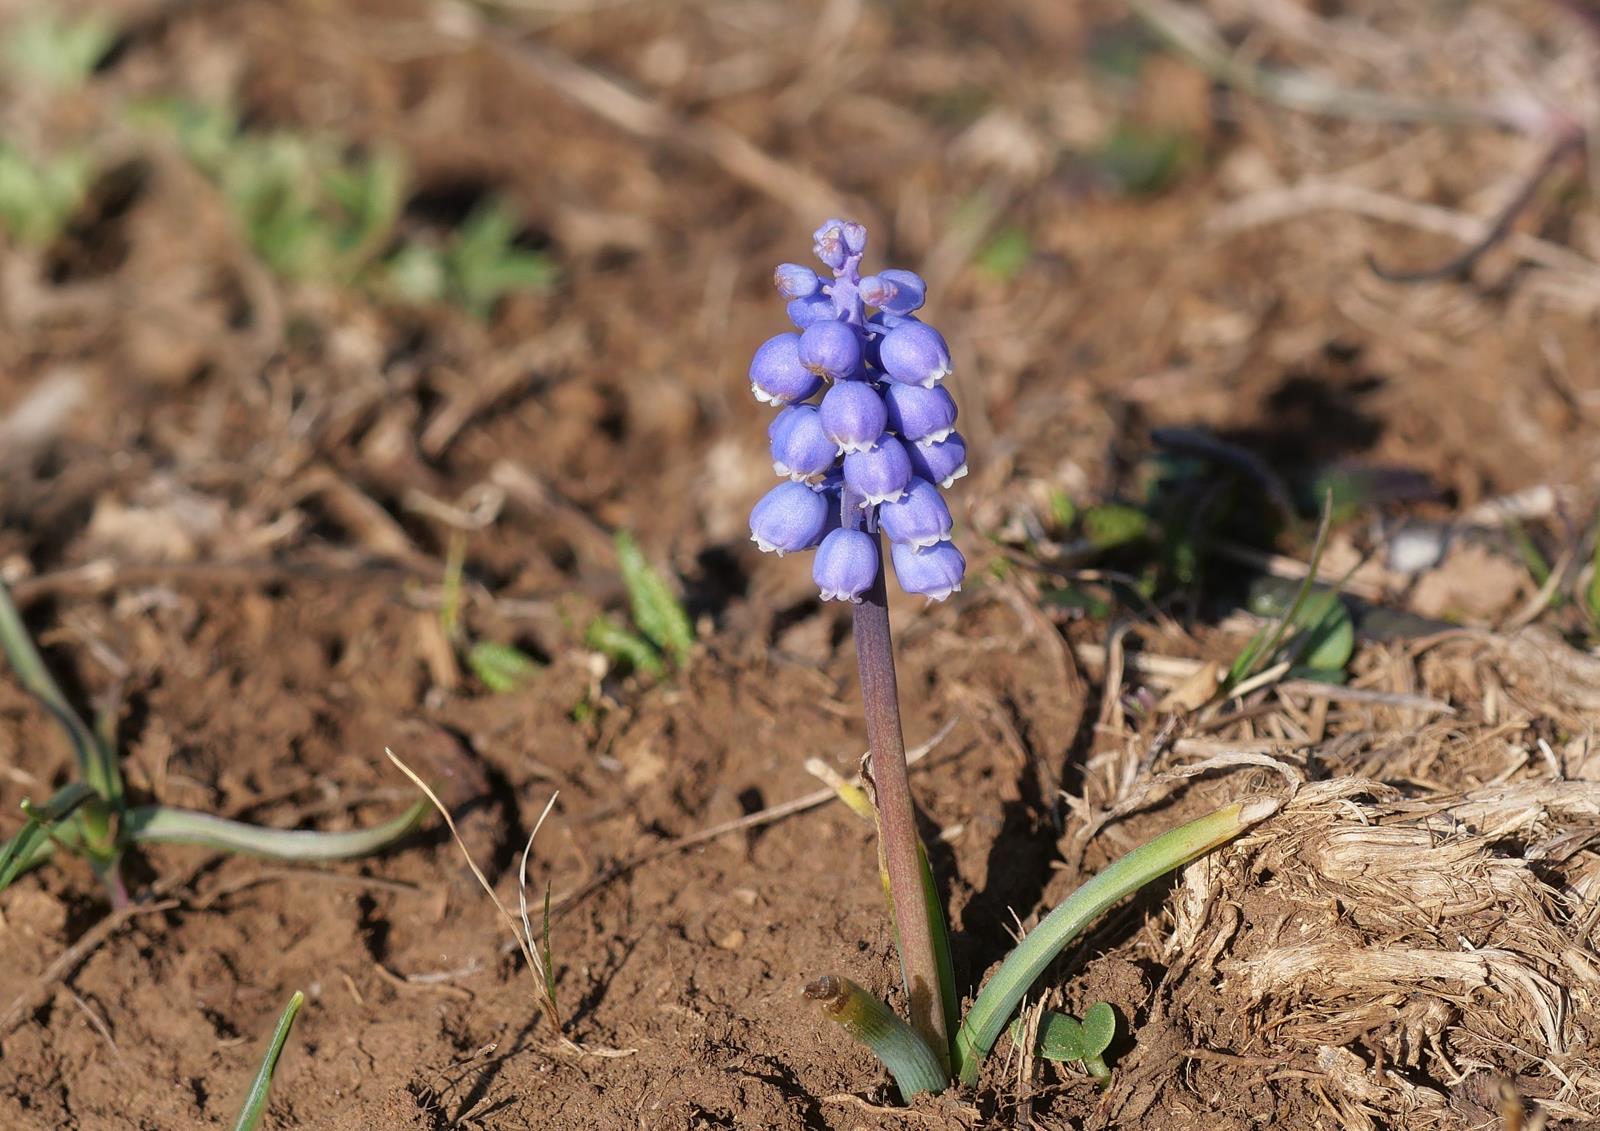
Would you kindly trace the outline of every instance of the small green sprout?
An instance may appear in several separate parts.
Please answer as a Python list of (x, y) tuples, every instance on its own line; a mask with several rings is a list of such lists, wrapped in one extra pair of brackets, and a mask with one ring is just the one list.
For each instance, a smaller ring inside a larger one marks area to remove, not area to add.
[[(1230, 668), (1221, 685), (1220, 693), (1227, 694), (1276, 659), (1294, 661), (1310, 648), (1324, 667), (1317, 669), (1325, 673), (1341, 671), (1353, 646), (1353, 628), (1338, 596), (1338, 588), (1317, 592), (1316, 581), (1327, 545), (1332, 519), (1332, 494), (1325, 497), (1322, 515), (1305, 575), (1288, 605), (1282, 609), (1276, 623), (1266, 625), (1252, 637)], [(1284, 644), (1292, 628), (1296, 634)]]
[[(1103, 1001), (1094, 1004), (1086, 1011), (1082, 1020), (1057, 1011), (1045, 1011), (1037, 1035), (1037, 1053), (1046, 1059), (1061, 1062), (1078, 1062), (1103, 1087), (1109, 1084), (1111, 1073), (1102, 1056), (1115, 1036), (1116, 1016), (1111, 1006)], [(1009, 1034), (1013, 1042), (1020, 1046), (1026, 1038), (1024, 1022), (1019, 1018), (1010, 1027)]]
[(480, 640), (469, 649), (467, 656), (468, 665), (480, 682), (492, 692), (498, 694), (514, 692), (525, 688), (538, 674), (540, 666), (534, 659), (513, 645)]
[(83, 203), (93, 179), (93, 165), (86, 153), (70, 152), (44, 159), (32, 158), (15, 146), (0, 140), (0, 226), (25, 247), (46, 248), (59, 237)]
[(41, 658), (4, 584), (0, 582), (0, 647), (19, 682), (48, 710), (67, 735), (74, 750), (78, 780), (67, 785), (41, 806), (23, 801), (24, 826), (0, 846), (0, 892), (22, 874), (62, 851), (84, 857), (105, 885), (114, 908), (130, 901), (122, 875), (122, 859), (128, 850), (144, 844), (167, 843), (204, 846), (226, 852), (302, 861), (342, 859), (376, 853), (413, 830), (427, 809), (421, 802), (390, 821), (368, 829), (334, 833), (265, 828), (193, 811), (158, 805), (131, 806), (126, 798), (110, 716), (103, 717), (99, 728), (90, 728), (74, 710)]
[(77, 19), (63, 19), (56, 15), (41, 12), (20, 21), (5, 39), (2, 54), (7, 69), (39, 86), (55, 91), (67, 91), (83, 85), (115, 42), (117, 31), (115, 24), (103, 13), (90, 12)]
[[(514, 645), (489, 641), (475, 641), (466, 651), (466, 662), (480, 682), (493, 693), (500, 694), (521, 690), (530, 684), (540, 670), (538, 662)], [(461, 612), (467, 538), (464, 532), (458, 530), (453, 533), (448, 543), (441, 592), (439, 623), (442, 634), (452, 648), (460, 648), (466, 634)]]
[(407, 166), (397, 153), (382, 147), (356, 155), (329, 139), (290, 130), (247, 130), (228, 106), (159, 98), (138, 104), (129, 111), (134, 122), (169, 131), (192, 163), (219, 186), (252, 247), (268, 267), (285, 278), (361, 287), (408, 302), (449, 302), (485, 319), (504, 295), (520, 290), (546, 291), (556, 282), (557, 271), (549, 255), (517, 246), (522, 224), (515, 210), (503, 199), (488, 198), (454, 230), (441, 234), (405, 231), (401, 216), (411, 188)]
[(441, 245), (422, 240), (407, 241), (386, 261), (384, 277), (388, 288), (402, 297), (414, 302), (450, 302), (486, 320), (502, 297), (517, 291), (547, 291), (557, 282), (558, 271), (548, 254), (517, 247), (521, 224), (513, 208), (502, 199), (491, 198), (471, 213), (456, 233)]
[(649, 564), (629, 533), (619, 532), (615, 539), (620, 572), (629, 600), (633, 631), (603, 613), (590, 623), (586, 636), (588, 646), (616, 661), (657, 678), (665, 674), (668, 661), (679, 668), (686, 663), (694, 645), (694, 629), (686, 611), (666, 578)]
[(267, 1107), (273, 1075), (296, 1018), (305, 1000), (304, 994), (297, 990), (292, 995), (280, 1016), (259, 1068), (234, 1125), (234, 1131), (254, 1131), (259, 1126)]

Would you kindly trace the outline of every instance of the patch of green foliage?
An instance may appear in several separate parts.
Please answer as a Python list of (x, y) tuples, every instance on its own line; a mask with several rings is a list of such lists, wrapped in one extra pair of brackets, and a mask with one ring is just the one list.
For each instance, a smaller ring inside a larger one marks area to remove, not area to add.
[(620, 532), (615, 539), (621, 576), (629, 598), (632, 629), (603, 614), (592, 620), (585, 637), (588, 645), (614, 661), (657, 678), (665, 674), (669, 662), (674, 666), (684, 665), (694, 645), (694, 630), (687, 613), (666, 578), (649, 565), (630, 533)]
[(518, 246), (521, 223), (513, 207), (498, 198), (487, 199), (457, 227), (444, 233), (408, 230), (401, 220), (410, 188), (408, 169), (399, 154), (382, 146), (362, 153), (328, 138), (291, 130), (245, 128), (234, 111), (223, 105), (160, 98), (130, 109), (134, 121), (169, 131), (195, 166), (218, 184), (251, 247), (274, 272), (288, 279), (359, 287), (404, 301), (454, 304), (486, 319), (501, 298), (518, 290), (549, 290), (558, 272), (547, 255)]
[(87, 153), (76, 151), (41, 159), (31, 157), (15, 146), (0, 140), (0, 226), (22, 245), (37, 248), (46, 247), (59, 237), (84, 201), (93, 179), (93, 167)]
[(76, 19), (66, 19), (55, 13), (41, 11), (22, 19), (9, 31), (0, 47), (6, 70), (29, 82), (57, 92), (68, 91), (84, 84), (116, 41), (116, 27), (107, 14), (91, 11)]
[[(1103, 1057), (1115, 1035), (1116, 1019), (1114, 1009), (1102, 1000), (1091, 1006), (1081, 1020), (1057, 1011), (1046, 1011), (1038, 1028), (1036, 1053), (1046, 1059), (1061, 1062), (1079, 1062), (1103, 1087), (1110, 1082), (1111, 1072)], [(1020, 1047), (1026, 1036), (1022, 1018), (1011, 1024), (1009, 1031), (1012, 1041)]]

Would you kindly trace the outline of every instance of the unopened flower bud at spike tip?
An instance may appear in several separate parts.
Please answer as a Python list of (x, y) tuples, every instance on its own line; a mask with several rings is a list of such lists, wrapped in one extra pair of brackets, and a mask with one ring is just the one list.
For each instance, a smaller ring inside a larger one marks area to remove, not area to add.
[(919, 550), (907, 544), (891, 543), (891, 558), (900, 587), (909, 594), (923, 596), (931, 600), (942, 601), (961, 588), (966, 566), (964, 557), (951, 541), (941, 541), (931, 547)]
[(756, 503), (750, 517), (751, 538), (763, 552), (774, 552), (778, 555), (811, 548), (819, 543), (827, 532), (829, 504), (826, 494), (817, 492), (802, 483), (788, 482), (777, 486)]
[(785, 333), (770, 338), (758, 348), (751, 362), (749, 373), (752, 390), (758, 401), (778, 405), (784, 405), (809, 398), (821, 387), (821, 380), (801, 363), (799, 355), (799, 334)]
[(836, 219), (830, 219), (817, 229), (813, 236), (814, 241), (813, 252), (825, 265), (837, 271), (843, 268), (849, 254), (844, 242), (843, 221)]
[(787, 298), (794, 299), (808, 297), (818, 292), (822, 285), (822, 279), (810, 268), (799, 264), (785, 263), (776, 268), (774, 274), (774, 283), (778, 290)]
[(821, 600), (840, 600), (857, 604), (872, 585), (878, 571), (878, 551), (875, 538), (861, 530), (841, 527), (829, 533), (818, 547), (813, 564), (813, 578), (818, 586)]
[(853, 493), (859, 497), (861, 506), (868, 507), (900, 499), (912, 477), (912, 466), (905, 445), (893, 436), (884, 432), (870, 448), (846, 453), (843, 462), (844, 481)]
[(932, 387), (951, 372), (951, 361), (947, 346), (939, 332), (925, 323), (907, 320), (892, 329), (878, 347), (883, 369), (891, 379), (908, 385)]
[(799, 338), (798, 355), (803, 365), (811, 372), (834, 381), (844, 380), (856, 373), (862, 361), (862, 346), (859, 331), (846, 323), (835, 320), (819, 320), (806, 328)]
[(840, 451), (846, 453), (870, 448), (887, 427), (887, 413), (882, 397), (873, 386), (863, 381), (843, 381), (835, 384), (825, 393), (820, 406), (822, 424), (825, 434), (837, 444)]
[(891, 315), (907, 315), (924, 305), (926, 294), (926, 283), (921, 277), (913, 272), (897, 269), (888, 269), (875, 275), (864, 277), (858, 286), (863, 301)]

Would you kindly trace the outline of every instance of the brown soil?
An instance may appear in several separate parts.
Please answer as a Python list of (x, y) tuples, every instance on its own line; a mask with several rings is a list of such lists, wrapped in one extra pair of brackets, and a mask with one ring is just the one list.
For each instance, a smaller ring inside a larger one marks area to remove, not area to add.
[[(141, 796), (285, 827), (355, 828), (412, 800), (384, 747), (448, 786), (467, 846), (511, 899), (517, 853), (550, 793), (561, 795), (533, 855), (556, 896), (555, 984), (578, 1055), (557, 1042), (497, 915), (436, 823), (378, 859), (305, 869), (167, 848), (135, 864), (144, 906), (102, 937), (104, 896), (82, 864), (39, 870), (0, 897), (0, 1124), (31, 1129), (226, 1126), (282, 1003), (298, 987), (310, 998), (278, 1073), (267, 1126), (308, 1128), (1441, 1127), (1600, 1126), (1600, 761), (1589, 740), (1600, 694), (1575, 600), (1546, 613), (1502, 533), (1477, 534), (1420, 580), (1365, 567), (1351, 586), (1370, 601), (1465, 625), (1360, 641), (1350, 684), (1389, 699), (1327, 698), (1297, 682), (1194, 712), (1193, 675), (1236, 654), (1250, 627), (1181, 598), (1075, 622), (1039, 610), (1053, 560), (1035, 531), (1053, 490), (1080, 503), (1134, 494), (1154, 428), (1202, 428), (1288, 480), (1346, 461), (1431, 484), (1364, 517), (1441, 519), (1540, 484), (1557, 488), (1528, 522), (1576, 591), (1591, 536), (1600, 288), (1593, 206), (1570, 168), (1466, 278), (1411, 288), (1378, 279), (1363, 261), (1424, 265), (1460, 249), (1425, 222), (1491, 214), (1540, 143), (1489, 129), (1385, 126), (1300, 115), (1223, 91), (1170, 57), (1118, 77), (1103, 60), (1133, 27), (1112, 4), (516, 5), (121, 0), (125, 37), (87, 90), (29, 128), (69, 132), (139, 93), (235, 91), (250, 120), (397, 144), (439, 201), (507, 191), (563, 271), (554, 293), (513, 297), (488, 325), (275, 279), (254, 261), (213, 190), (171, 153), (140, 152), (123, 201), (103, 200), (50, 254), (0, 264), (0, 562), (55, 670), (84, 708), (117, 704), (130, 786)], [(956, 489), (972, 584), (947, 606), (894, 605), (909, 742), (954, 724), (914, 776), (966, 986), (982, 982), (1011, 937), (1119, 852), (1226, 799), (1269, 792), (1287, 805), (1247, 839), (1107, 917), (1040, 989), (1064, 1008), (1109, 1000), (1122, 1020), (1104, 1095), (1073, 1070), (993, 1056), (982, 1088), (898, 1108), (883, 1070), (820, 1023), (798, 990), (831, 971), (899, 1000), (870, 831), (836, 804), (661, 856), (599, 884), (620, 861), (817, 788), (807, 757), (850, 771), (863, 746), (846, 612), (816, 606), (802, 563), (762, 559), (745, 540), (745, 513), (766, 483), (762, 414), (742, 381), (749, 350), (782, 321), (767, 275), (832, 210), (871, 219), (883, 260), (927, 271), (976, 468)], [(1227, 28), (1281, 65), (1465, 102), (1520, 77), (1577, 121), (1593, 121), (1589, 46), (1574, 15), (1532, 2), (1482, 6), (1448, 29), (1366, 3)], [(609, 535), (619, 528), (680, 578), (702, 642), (687, 669), (661, 681), (603, 674), (581, 638), (595, 612), (624, 610)], [(465, 674), (437, 626), (445, 559), (461, 511), (491, 516), (465, 538), (470, 635), (519, 645), (545, 663), (529, 690), (494, 696)], [(47, 716), (13, 681), (0, 683), (0, 813), (65, 781), (71, 753)], [(1189, 132), (1203, 156), (1162, 193), (1114, 193), (1088, 158), (1123, 121)], [(1033, 255), (1010, 277), (973, 261), (998, 231), (1026, 231)], [(22, 407), (60, 394), (74, 407), (24, 431)], [(1362, 520), (1342, 525), (1329, 560), (1373, 545)], [(65, 973), (51, 964), (100, 937)]]

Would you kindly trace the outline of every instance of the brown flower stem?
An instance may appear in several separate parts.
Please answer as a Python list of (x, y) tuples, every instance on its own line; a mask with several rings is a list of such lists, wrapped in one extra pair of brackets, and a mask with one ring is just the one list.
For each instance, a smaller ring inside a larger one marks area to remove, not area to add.
[(917, 834), (899, 711), (881, 540), (872, 534), (879, 547), (878, 571), (872, 587), (855, 608), (854, 627), (884, 867), (887, 873), (904, 980), (908, 996), (911, 1025), (947, 1065), (950, 1036), (946, 1023), (933, 925), (923, 887), (921, 845)]

